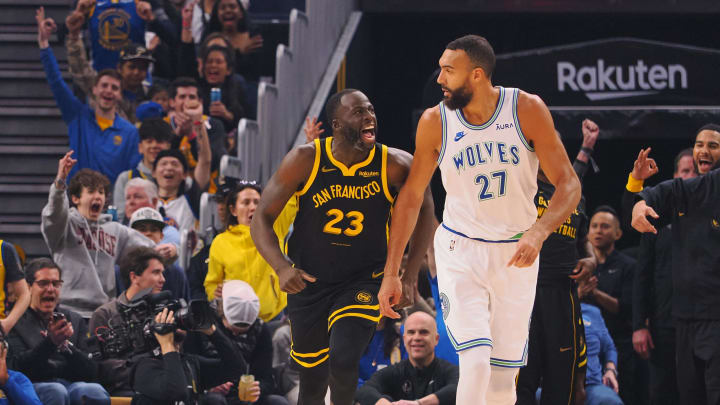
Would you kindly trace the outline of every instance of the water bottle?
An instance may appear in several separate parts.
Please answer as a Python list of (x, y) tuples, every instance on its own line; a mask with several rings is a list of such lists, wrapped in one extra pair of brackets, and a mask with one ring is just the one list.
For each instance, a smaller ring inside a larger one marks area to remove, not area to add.
[(112, 217), (112, 221), (117, 221), (117, 207), (113, 205), (109, 205), (107, 209), (107, 214), (110, 214)]

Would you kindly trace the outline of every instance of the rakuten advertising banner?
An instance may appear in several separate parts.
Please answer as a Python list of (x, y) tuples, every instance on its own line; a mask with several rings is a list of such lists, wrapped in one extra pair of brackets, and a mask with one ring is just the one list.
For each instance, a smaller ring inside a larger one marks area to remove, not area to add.
[(720, 51), (675, 44), (628, 38), (614, 38), (502, 55), (498, 55), (493, 82), (522, 89), (540, 95), (549, 106), (649, 106), (653, 105), (694, 106), (720, 106), (720, 76), (717, 71), (720, 66)]

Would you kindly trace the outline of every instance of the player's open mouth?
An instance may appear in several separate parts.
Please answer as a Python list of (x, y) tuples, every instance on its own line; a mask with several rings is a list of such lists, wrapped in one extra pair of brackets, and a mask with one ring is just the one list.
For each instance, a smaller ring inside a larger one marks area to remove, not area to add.
[(700, 158), (698, 162), (698, 167), (702, 172), (706, 172), (711, 170), (713, 163), (711, 160), (704, 159)]
[(372, 125), (364, 127), (361, 131), (361, 136), (364, 141), (372, 142), (375, 141), (375, 126)]

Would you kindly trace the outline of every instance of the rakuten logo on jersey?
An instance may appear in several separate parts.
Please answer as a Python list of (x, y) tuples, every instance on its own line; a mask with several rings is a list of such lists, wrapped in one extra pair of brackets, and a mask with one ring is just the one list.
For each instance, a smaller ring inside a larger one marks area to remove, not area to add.
[(665, 66), (656, 64), (651, 66), (646, 65), (643, 60), (639, 60), (633, 65), (606, 65), (604, 59), (598, 59), (596, 66), (584, 66), (576, 67), (573, 63), (562, 61), (557, 63), (557, 82), (559, 91), (584, 91), (586, 96), (591, 100), (595, 101), (647, 95), (655, 94), (662, 90), (671, 89), (687, 89), (687, 71), (685, 67), (679, 64)]

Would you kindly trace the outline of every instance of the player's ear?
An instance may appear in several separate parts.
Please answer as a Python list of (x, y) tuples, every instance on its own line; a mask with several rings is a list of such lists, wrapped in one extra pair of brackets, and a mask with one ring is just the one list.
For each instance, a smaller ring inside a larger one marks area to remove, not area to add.
[(331, 126), (333, 130), (341, 128), (341, 126), (338, 120), (337, 119), (333, 119), (331, 122)]

